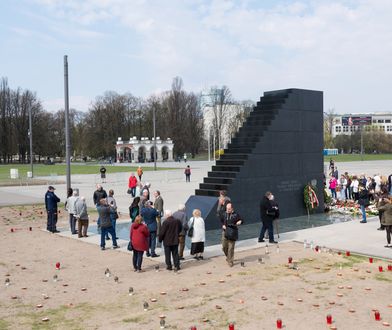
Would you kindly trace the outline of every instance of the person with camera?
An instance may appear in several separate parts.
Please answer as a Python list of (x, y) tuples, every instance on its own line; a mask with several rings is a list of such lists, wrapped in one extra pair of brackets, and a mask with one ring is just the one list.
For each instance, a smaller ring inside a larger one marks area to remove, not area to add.
[(222, 239), (222, 250), (226, 256), (226, 260), (229, 266), (233, 268), (234, 262), (234, 255), (235, 243), (238, 238), (238, 226), (244, 223), (239, 214), (235, 212), (233, 206), (230, 201), (226, 206), (226, 212), (224, 216), (224, 221), (222, 227), (223, 232)]
[(264, 236), (266, 231), (268, 231), (269, 243), (273, 244), (277, 244), (278, 242), (274, 240), (273, 225), (273, 220), (279, 217), (279, 209), (274, 199), (274, 195), (269, 191), (267, 191), (262, 200), (260, 204), (260, 213), (262, 222), (262, 226), (259, 237), (258, 242), (264, 242)]

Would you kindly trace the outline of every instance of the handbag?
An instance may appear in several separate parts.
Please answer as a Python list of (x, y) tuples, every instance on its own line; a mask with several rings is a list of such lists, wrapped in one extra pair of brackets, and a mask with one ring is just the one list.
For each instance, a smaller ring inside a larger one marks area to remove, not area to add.
[(127, 194), (131, 194), (132, 193), (132, 189), (129, 188), (127, 191)]
[(226, 226), (225, 233), (225, 238), (229, 240), (234, 241), (238, 240), (238, 228), (235, 226)]
[(133, 251), (133, 248), (132, 243), (130, 240), (127, 247), (128, 252), (129, 251)]
[(193, 225), (194, 223), (194, 218), (189, 229), (188, 230), (187, 236), (189, 237), (193, 237), (194, 229)]

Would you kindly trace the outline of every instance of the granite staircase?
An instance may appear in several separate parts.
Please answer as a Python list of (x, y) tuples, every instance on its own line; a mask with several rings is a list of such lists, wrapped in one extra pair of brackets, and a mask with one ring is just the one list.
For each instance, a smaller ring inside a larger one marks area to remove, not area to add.
[(256, 144), (262, 140), (264, 135), (276, 117), (280, 109), (285, 103), (290, 94), (290, 90), (286, 90), (281, 93), (268, 95), (264, 95), (256, 105), (244, 123), (239, 129), (227, 147), (221, 157), (216, 163), (195, 192), (196, 196), (207, 196), (214, 197), (219, 196), (219, 190), (228, 190), (231, 184), (236, 180), (237, 176), (243, 169), (250, 155), (256, 147)]

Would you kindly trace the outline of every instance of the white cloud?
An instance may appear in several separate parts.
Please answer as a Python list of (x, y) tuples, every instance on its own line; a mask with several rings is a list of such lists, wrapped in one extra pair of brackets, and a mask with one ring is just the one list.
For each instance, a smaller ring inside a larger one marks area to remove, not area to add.
[[(278, 1), (267, 8), (257, 1), (248, 2), (217, 0), (185, 1), (178, 0), (166, 1), (90, 0), (81, 1), (39, 0), (39, 4), (47, 8), (53, 18), (74, 23), (81, 37), (93, 38), (103, 36), (94, 30), (99, 23), (121, 25), (129, 34), (128, 44), (133, 44), (137, 35), (137, 43), (129, 55), (138, 60), (137, 65), (144, 66), (155, 75), (140, 81), (153, 90), (165, 89), (169, 86), (171, 78), (178, 75), (183, 77), (186, 86), (203, 86), (207, 84), (224, 84), (229, 86), (237, 98), (258, 98), (264, 89), (270, 88), (303, 87), (325, 90), (326, 107), (336, 107), (338, 111), (368, 110), (371, 106), (380, 107), (389, 101), (389, 82), (392, 64), (392, 0), (369, 0), (351, 1), (347, 0), (313, 1), (298, 0), (291, 3)], [(373, 88), (377, 88), (380, 95), (376, 98), (365, 95)]]

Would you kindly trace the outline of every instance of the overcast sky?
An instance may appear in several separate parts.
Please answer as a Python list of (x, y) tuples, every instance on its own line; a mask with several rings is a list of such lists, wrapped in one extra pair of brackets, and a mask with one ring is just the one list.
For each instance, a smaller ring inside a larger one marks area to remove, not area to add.
[(0, 0), (0, 76), (7, 77), (11, 88), (22, 87), (35, 91), (47, 110), (56, 110), (63, 107), (63, 55), (69, 55), (70, 95), (70, 106), (79, 110), (87, 110), (91, 101), (106, 91), (129, 92), (136, 96), (146, 97), (150, 94), (170, 89), (172, 77), (181, 76), (186, 90), (197, 92), (214, 85), (225, 85), (230, 88), (235, 99), (257, 101), (264, 91), (294, 87), (324, 91), (324, 110), (334, 108), (337, 113), (383, 111), (392, 111), (392, 0), (331, 0), (307, 1), (253, 0), (245, 1), (164, 0)]

